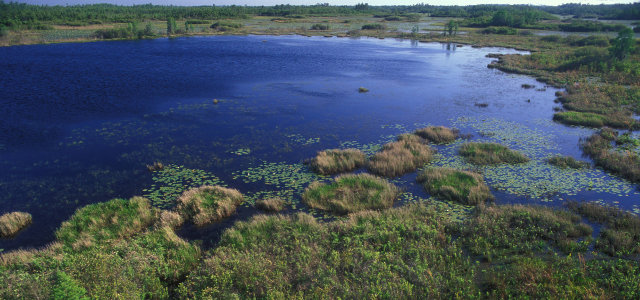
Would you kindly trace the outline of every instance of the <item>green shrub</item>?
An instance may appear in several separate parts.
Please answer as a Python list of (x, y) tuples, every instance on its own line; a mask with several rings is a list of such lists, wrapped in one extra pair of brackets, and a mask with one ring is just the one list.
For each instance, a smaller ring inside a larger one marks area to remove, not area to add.
[(309, 164), (312, 170), (320, 174), (327, 175), (352, 171), (365, 165), (366, 161), (365, 155), (362, 151), (355, 149), (330, 149), (319, 152), (316, 157), (311, 160)]
[(361, 27), (362, 30), (382, 30), (386, 29), (386, 26), (383, 24), (377, 23), (373, 23), (375, 24), (366, 24)]
[(329, 30), (329, 25), (327, 24), (315, 24), (310, 27), (310, 30)]
[(427, 145), (425, 140), (415, 135), (409, 134), (405, 134), (398, 137), (399, 141), (385, 144), (380, 152), (371, 157), (367, 168), (372, 172), (379, 175), (387, 177), (396, 177), (414, 171), (431, 160), (435, 151)]
[(337, 177), (332, 183), (328, 184), (317, 182), (312, 183), (305, 191), (302, 196), (303, 201), (312, 208), (330, 211), (339, 214), (345, 214), (370, 209), (382, 209), (391, 207), (394, 201), (399, 194), (399, 189), (394, 185), (385, 180), (365, 173), (354, 175), (345, 175)]
[(481, 33), (486, 34), (493, 34), (512, 35), (516, 35), (518, 34), (518, 30), (510, 27), (495, 27), (491, 26), (493, 27), (488, 27), (482, 30)]
[(487, 200), (493, 198), (481, 175), (476, 173), (446, 168), (427, 168), (418, 175), (417, 179), (430, 194), (434, 196), (468, 205), (476, 205), (482, 203)]
[(506, 147), (496, 143), (465, 143), (459, 148), (458, 153), (471, 163), (479, 165), (492, 165), (505, 163), (510, 164), (524, 163), (529, 161), (529, 159), (519, 152), (511, 150)]
[(233, 214), (238, 206), (245, 200), (243, 196), (238, 190), (215, 186), (202, 186), (202, 187), (191, 189), (186, 191), (178, 198), (176, 210), (180, 213), (185, 220), (191, 220), (198, 226), (202, 226), (219, 221)]
[(53, 289), (52, 299), (57, 300), (74, 300), (89, 299), (86, 295), (86, 290), (77, 284), (78, 283), (61, 270), (56, 273), (56, 284)]

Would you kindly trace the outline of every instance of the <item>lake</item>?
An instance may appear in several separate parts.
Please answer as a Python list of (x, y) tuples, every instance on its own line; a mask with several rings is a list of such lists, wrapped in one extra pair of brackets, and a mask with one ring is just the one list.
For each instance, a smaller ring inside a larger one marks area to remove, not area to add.
[[(40, 247), (54, 240), (54, 230), (78, 208), (88, 204), (137, 195), (147, 196), (158, 207), (169, 208), (185, 187), (219, 183), (240, 190), (249, 199), (234, 218), (205, 228), (185, 228), (180, 235), (212, 242), (223, 227), (257, 213), (252, 204), (255, 199), (277, 195), (290, 201), (287, 212), (308, 211), (298, 196), (311, 181), (327, 180), (311, 173), (303, 162), (327, 148), (358, 148), (370, 155), (396, 136), (429, 125), (455, 126), (474, 140), (499, 142), (526, 153), (533, 161), (523, 165), (487, 167), (481, 169), (499, 203), (529, 203), (559, 205), (566, 199), (597, 201), (639, 212), (637, 187), (597, 169), (579, 171), (558, 169), (542, 161), (550, 155), (561, 154), (583, 159), (577, 141), (591, 134), (591, 130), (552, 123), (555, 89), (526, 76), (508, 74), (485, 67), (493, 60), (485, 56), (490, 53), (518, 53), (510, 48), (482, 48), (388, 39), (281, 36), (221, 36), (5, 47), (0, 49), (0, 146), (0, 213), (23, 210), (33, 215), (33, 224), (15, 238), (0, 240), (0, 248)], [(396, 205), (432, 199), (416, 183), (414, 173), (393, 180), (407, 191)], [(433, 165), (473, 168), (455, 154), (462, 141), (438, 147), (439, 155)], [(162, 171), (150, 172), (145, 166), (157, 161), (166, 165)], [(371, 90), (367, 93), (358, 93), (359, 86)], [(521, 88), (522, 84), (536, 85), (531, 89)]]

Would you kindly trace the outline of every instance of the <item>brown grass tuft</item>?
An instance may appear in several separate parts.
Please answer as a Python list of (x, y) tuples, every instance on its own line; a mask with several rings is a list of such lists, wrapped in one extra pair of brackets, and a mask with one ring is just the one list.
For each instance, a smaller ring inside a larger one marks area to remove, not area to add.
[(238, 205), (244, 201), (243, 195), (238, 190), (215, 186), (202, 186), (202, 187), (191, 189), (183, 193), (178, 200), (177, 211), (182, 215), (184, 219), (192, 219), (197, 226), (201, 226), (215, 222), (229, 216), (234, 213)]
[(21, 212), (13, 212), (11, 213), (7, 213), (1, 216), (0, 217), (0, 237), (10, 237), (16, 235), (20, 231), (30, 225), (32, 221), (32, 217), (29, 213)]
[(310, 167), (316, 172), (325, 175), (327, 175), (352, 171), (361, 167), (365, 164), (366, 160), (365, 154), (361, 151), (356, 149), (330, 149), (319, 152), (315, 158), (311, 160)]
[(382, 151), (374, 155), (370, 160), (368, 165), (368, 169), (375, 174), (387, 177), (396, 177), (414, 171), (431, 160), (435, 151), (431, 147), (427, 145), (425, 140), (415, 135), (409, 134), (404, 134), (398, 137), (398, 141), (390, 143), (384, 145)]
[(415, 131), (414, 134), (423, 138), (433, 143), (438, 144), (444, 144), (452, 142), (459, 137), (459, 130), (455, 129), (448, 128), (443, 126), (429, 126)]
[(256, 206), (261, 209), (266, 211), (273, 212), (279, 212), (283, 210), (285, 206), (285, 201), (282, 199), (278, 197), (273, 197), (275, 198), (261, 199), (256, 201)]

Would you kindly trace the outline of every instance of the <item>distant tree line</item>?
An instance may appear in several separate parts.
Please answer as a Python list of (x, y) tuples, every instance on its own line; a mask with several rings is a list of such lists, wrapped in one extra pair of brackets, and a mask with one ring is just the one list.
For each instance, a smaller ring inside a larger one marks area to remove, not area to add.
[(640, 19), (640, 1), (632, 4), (591, 5), (586, 5), (577, 3), (565, 4), (558, 6), (542, 6), (540, 9), (550, 13), (564, 15), (571, 15), (577, 18), (592, 18), (609, 19), (632, 20), (636, 20)]

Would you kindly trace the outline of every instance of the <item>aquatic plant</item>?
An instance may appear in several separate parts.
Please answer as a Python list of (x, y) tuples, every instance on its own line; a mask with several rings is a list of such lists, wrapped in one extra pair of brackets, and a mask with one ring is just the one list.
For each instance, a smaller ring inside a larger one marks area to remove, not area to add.
[(414, 134), (423, 138), (427, 140), (432, 143), (439, 144), (444, 144), (452, 142), (459, 137), (459, 130), (455, 129), (448, 128), (443, 126), (427, 126), (429, 127), (422, 128), (415, 131)]
[(366, 162), (365, 154), (361, 151), (356, 149), (330, 149), (328, 150), (320, 151), (309, 163), (312, 170), (320, 174), (325, 175), (348, 172), (362, 167)]
[(465, 143), (459, 148), (458, 153), (471, 163), (479, 165), (491, 165), (507, 163), (508, 164), (514, 164), (526, 162), (530, 160), (522, 154), (497, 143)]
[(578, 169), (587, 168), (591, 165), (587, 162), (581, 161), (579, 161), (574, 158), (570, 156), (565, 156), (557, 155), (546, 159), (545, 161), (550, 164), (560, 168), (565, 168)]
[(272, 197), (274, 198), (261, 199), (256, 201), (256, 207), (257, 207), (263, 210), (271, 212), (278, 212), (282, 211), (285, 207), (285, 202), (283, 199), (276, 197)]
[(329, 30), (329, 25), (327, 24), (315, 24), (310, 27), (310, 30)]
[(86, 249), (97, 244), (114, 242), (128, 238), (145, 230), (156, 220), (156, 209), (151, 206), (149, 200), (141, 197), (134, 197), (128, 200), (124, 199), (115, 199), (102, 203), (91, 204), (77, 210), (69, 220), (62, 223), (61, 227), (56, 232), (56, 238), (66, 246), (76, 250)]
[(333, 212), (339, 214), (345, 214), (370, 209), (380, 209), (392, 207), (393, 201), (399, 196), (399, 189), (391, 183), (381, 178), (365, 173), (354, 175), (343, 175), (336, 178), (332, 183), (328, 184), (317, 182), (312, 183), (304, 192), (302, 195), (303, 202), (312, 208)]
[(559, 112), (554, 114), (553, 120), (558, 122), (570, 125), (576, 125), (590, 127), (599, 128), (605, 126), (606, 117), (602, 115), (594, 113), (586, 112), (566, 111), (568, 112)]
[(24, 212), (12, 212), (10, 213), (6, 213), (0, 216), (0, 237), (10, 237), (16, 235), (20, 231), (32, 223), (32, 218), (31, 214)]
[(484, 202), (489, 199), (493, 198), (481, 175), (476, 173), (446, 168), (427, 168), (418, 175), (417, 179), (431, 195), (448, 200), (455, 201), (468, 205), (476, 205)]
[(581, 202), (571, 201), (567, 203), (567, 207), (590, 220), (604, 225), (604, 227), (600, 232), (595, 245), (596, 249), (613, 256), (623, 256), (640, 254), (640, 217), (613, 207), (591, 202)]
[(184, 219), (191, 220), (198, 226), (202, 226), (219, 221), (235, 212), (237, 206), (241, 204), (244, 200), (243, 195), (238, 190), (215, 186), (203, 186), (198, 188), (194, 188), (184, 192), (178, 199), (176, 209)]
[(181, 166), (173, 164), (168, 164), (163, 169), (153, 172), (153, 184), (148, 188), (143, 190), (145, 197), (149, 199), (154, 206), (161, 208), (170, 208), (175, 206), (177, 198), (185, 191), (189, 189), (205, 185), (224, 185), (222, 181), (217, 177), (203, 170), (191, 169)]
[(360, 92), (358, 93), (364, 93), (369, 92), (369, 89), (368, 89), (364, 87), (359, 87), (358, 91)]
[(521, 87), (525, 89), (530, 89), (535, 88), (535, 85), (527, 84), (522, 84)]
[(386, 25), (378, 23), (375, 23), (371, 24), (366, 24), (361, 27), (362, 30), (382, 30), (386, 29)]
[(382, 148), (382, 150), (371, 157), (368, 164), (368, 169), (372, 172), (379, 175), (387, 177), (396, 177), (414, 171), (431, 160), (435, 151), (427, 144), (425, 140), (418, 136), (410, 134), (404, 134), (399, 136), (396, 142), (385, 144)]

